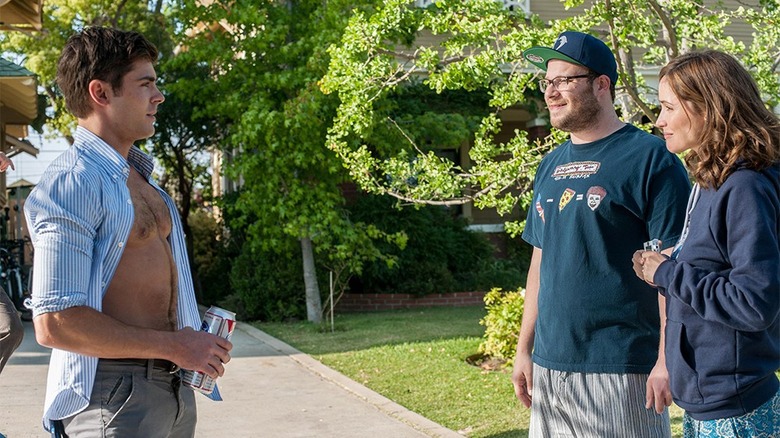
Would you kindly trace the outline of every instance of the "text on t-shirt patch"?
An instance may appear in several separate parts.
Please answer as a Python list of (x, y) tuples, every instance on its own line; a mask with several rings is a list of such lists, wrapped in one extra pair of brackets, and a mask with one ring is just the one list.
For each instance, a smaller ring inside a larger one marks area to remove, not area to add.
[(583, 161), (581, 162), (573, 162), (557, 166), (551, 176), (556, 180), (565, 179), (574, 179), (587, 178), (592, 175), (597, 173), (600, 167), (600, 162), (590, 161)]

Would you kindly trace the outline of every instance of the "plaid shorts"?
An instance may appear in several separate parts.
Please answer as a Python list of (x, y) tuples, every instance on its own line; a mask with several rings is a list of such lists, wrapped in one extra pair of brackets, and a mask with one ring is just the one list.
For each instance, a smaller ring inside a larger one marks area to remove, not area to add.
[(774, 397), (753, 411), (744, 415), (729, 418), (701, 421), (693, 419), (686, 413), (683, 418), (683, 438), (740, 438), (744, 437), (757, 438), (775, 438), (780, 436), (780, 390)]

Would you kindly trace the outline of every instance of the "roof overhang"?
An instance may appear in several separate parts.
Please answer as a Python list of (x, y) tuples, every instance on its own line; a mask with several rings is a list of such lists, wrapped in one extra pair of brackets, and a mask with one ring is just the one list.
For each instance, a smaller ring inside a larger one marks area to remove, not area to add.
[(30, 143), (22, 138), (27, 137), (27, 127), (38, 115), (37, 79), (33, 73), (18, 65), (4, 59), (0, 58), (0, 150), (4, 151), (9, 157), (25, 152), (36, 157), (39, 151)]
[(13, 157), (23, 152), (35, 157), (39, 154), (39, 149), (37, 148), (28, 141), (24, 139), (19, 139), (11, 135), (5, 134), (5, 144), (7, 148), (4, 153), (9, 157)]
[(30, 123), (37, 117), (38, 113), (37, 79), (33, 73), (18, 65), (4, 59), (0, 58), (0, 121), (3, 125), (10, 124), (26, 125)]
[(42, 14), (43, 0), (0, 0), (0, 30), (5, 31), (19, 31), (26, 32), (42, 30)]

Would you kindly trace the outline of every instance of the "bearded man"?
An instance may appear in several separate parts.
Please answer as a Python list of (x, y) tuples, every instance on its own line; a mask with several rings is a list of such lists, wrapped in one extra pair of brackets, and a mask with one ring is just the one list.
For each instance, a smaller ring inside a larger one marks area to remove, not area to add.
[(526, 289), (525, 304), (512, 377), (517, 398), (531, 410), (530, 437), (671, 437), (667, 407), (671, 401), (663, 351), (664, 298), (635, 276), (631, 264), (626, 262), (644, 242), (657, 237), (669, 249), (677, 240), (682, 229), (689, 188), (688, 177), (679, 159), (666, 150), (663, 140), (620, 120), (614, 106), (617, 71), (614, 55), (602, 41), (585, 33), (566, 31), (557, 38), (552, 48), (534, 47), (523, 52), (526, 59), (547, 73), (540, 83), (553, 127), (570, 133), (570, 139), (553, 150), (540, 163), (534, 182), (534, 208), (530, 208), (523, 238), (534, 246)]

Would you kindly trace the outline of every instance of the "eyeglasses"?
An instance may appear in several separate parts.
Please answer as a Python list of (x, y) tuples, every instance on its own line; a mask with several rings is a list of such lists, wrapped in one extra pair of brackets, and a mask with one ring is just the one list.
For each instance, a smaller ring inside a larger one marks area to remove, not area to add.
[(567, 76), (562, 76), (556, 77), (552, 79), (542, 79), (538, 81), (539, 85), (542, 92), (546, 91), (547, 88), (550, 84), (555, 89), (559, 91), (567, 91), (570, 87), (571, 81), (575, 79), (586, 78), (590, 78), (594, 76), (591, 74), (581, 74), (583, 75)]

